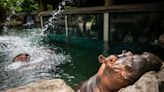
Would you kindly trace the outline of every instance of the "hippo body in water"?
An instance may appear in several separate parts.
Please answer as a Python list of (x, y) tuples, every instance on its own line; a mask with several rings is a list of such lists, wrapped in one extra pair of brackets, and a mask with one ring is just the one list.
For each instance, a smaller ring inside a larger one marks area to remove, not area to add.
[(17, 61), (24, 62), (29, 62), (30, 60), (30, 55), (26, 53), (22, 54), (18, 54), (13, 60), (13, 62), (19, 62)]
[(133, 84), (140, 76), (146, 72), (153, 70), (157, 71), (158, 70), (159, 70), (162, 65), (162, 62), (158, 57), (151, 53), (145, 52), (144, 53), (140, 55), (138, 54), (134, 54), (130, 52), (123, 52), (122, 54), (118, 55), (110, 55), (110, 56), (106, 58), (102, 55), (99, 56), (98, 59), (100, 63), (102, 63), (97, 73), (87, 81), (83, 83), (83, 84), (77, 92), (116, 92), (120, 89), (129, 85)]

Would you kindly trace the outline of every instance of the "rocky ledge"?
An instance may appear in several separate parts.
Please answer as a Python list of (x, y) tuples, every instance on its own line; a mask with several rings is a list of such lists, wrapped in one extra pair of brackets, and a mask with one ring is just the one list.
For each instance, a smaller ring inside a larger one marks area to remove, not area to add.
[(16, 88), (12, 88), (7, 90), (0, 91), (1, 92), (74, 92), (72, 88), (66, 85), (64, 81), (60, 79), (54, 79), (52, 80), (41, 80), (34, 83), (32, 83), (22, 86)]

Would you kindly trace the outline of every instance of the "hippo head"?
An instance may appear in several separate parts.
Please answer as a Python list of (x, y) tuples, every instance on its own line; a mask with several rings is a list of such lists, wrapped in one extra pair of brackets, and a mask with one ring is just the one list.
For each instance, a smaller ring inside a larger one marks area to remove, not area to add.
[(158, 71), (159, 69), (162, 65), (162, 60), (160, 59), (155, 55), (151, 53), (145, 52), (144, 51), (141, 55), (141, 57), (145, 58), (147, 62), (147, 67), (148, 65), (147, 69), (148, 68), (150, 72), (150, 70), (154, 71)]
[(30, 61), (30, 55), (26, 53), (22, 53), (24, 54), (18, 54), (13, 60), (13, 62), (19, 62), (17, 61), (26, 62)]
[(151, 53), (145, 52), (144, 53), (140, 55), (138, 54), (134, 54), (130, 52), (124, 52), (123, 50), (123, 53), (119, 55), (110, 55), (110, 56), (106, 58), (102, 55), (99, 56), (98, 59), (101, 64), (102, 62), (100, 69), (98, 70), (97, 77), (98, 75), (97, 80), (99, 85), (102, 92), (107, 92), (103, 90), (105, 89), (115, 91), (119, 90), (120, 88), (124, 87), (133, 83), (144, 73), (151, 70), (158, 70), (162, 64), (162, 62), (158, 57)]

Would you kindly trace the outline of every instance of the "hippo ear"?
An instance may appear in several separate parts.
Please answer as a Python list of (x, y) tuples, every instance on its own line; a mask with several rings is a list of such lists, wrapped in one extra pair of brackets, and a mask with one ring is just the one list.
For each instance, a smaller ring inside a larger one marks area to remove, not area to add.
[(99, 63), (104, 63), (106, 60), (106, 58), (102, 55), (101, 55), (98, 57)]

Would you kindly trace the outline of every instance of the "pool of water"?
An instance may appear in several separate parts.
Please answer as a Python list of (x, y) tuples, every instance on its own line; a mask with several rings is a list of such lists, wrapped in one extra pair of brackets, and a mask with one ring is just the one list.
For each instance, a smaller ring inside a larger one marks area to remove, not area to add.
[[(51, 79), (60, 78), (66, 81), (67, 84), (73, 87), (74, 87), (80, 83), (80, 82), (85, 80), (97, 72), (99, 66), (97, 58), (100, 53), (101, 55), (101, 51), (96, 50), (67, 44), (53, 43), (46, 43), (42, 40), (43, 36), (42, 31), (39, 29), (33, 29), (29, 30), (25, 29), (13, 29), (15, 30), (10, 30), (7, 32), (2, 32), (0, 36), (0, 89), (6, 89), (19, 86), (43, 79)], [(17, 55), (21, 53), (28, 53), (31, 57), (31, 61), (28, 63), (23, 62), (23, 63), (20, 62), (16, 63), (12, 63), (12, 59)]]
[[(90, 77), (94, 75), (97, 71), (99, 67), (98, 57), (101, 53), (102, 55), (101, 51), (96, 50), (82, 47), (77, 46), (69, 45), (58, 44), (57, 46), (62, 47), (63, 50), (71, 56), (71, 61), (72, 61), (71, 63), (67, 63), (63, 65), (60, 66), (60, 70), (61, 69), (64, 71), (61, 73), (65, 73), (61, 76), (67, 83), (67, 84), (73, 87), (74, 87), (83, 81), (87, 80)], [(71, 77), (72, 75), (72, 79)]]
[[(0, 39), (0, 89), (6, 89), (23, 85), (43, 79), (51, 79), (60, 78), (64, 80), (69, 85), (74, 88), (83, 81), (87, 80), (90, 77), (96, 73), (99, 68), (98, 57), (101, 53), (102, 54), (106, 56), (110, 54), (116, 54), (121, 53), (122, 50), (129, 50), (133, 52), (138, 53), (145, 51), (153, 52), (154, 51), (159, 52), (161, 51), (153, 48), (155, 47), (151, 47), (147, 45), (130, 44), (120, 43), (110, 43), (110, 44), (109, 48), (107, 45), (107, 49), (103, 51), (103, 45), (98, 49), (84, 47), (75, 45), (52, 42), (45, 41), (43, 33), (41, 29), (12, 29), (14, 30), (9, 30), (6, 32), (2, 32), (1, 30)], [(27, 63), (12, 63), (12, 59), (17, 55), (21, 53), (28, 53), (31, 57), (31, 61)]]

